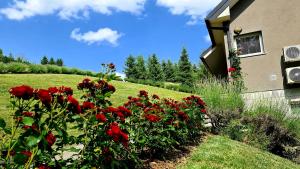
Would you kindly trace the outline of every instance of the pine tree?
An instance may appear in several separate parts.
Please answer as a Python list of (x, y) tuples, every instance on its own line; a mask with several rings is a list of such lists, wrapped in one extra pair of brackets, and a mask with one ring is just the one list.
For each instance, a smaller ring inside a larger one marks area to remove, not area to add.
[(4, 58), (3, 53), (2, 49), (0, 49), (0, 50), (0, 62), (3, 62), (3, 56)]
[(157, 82), (158, 81), (162, 81), (163, 79), (163, 75), (162, 71), (161, 66), (155, 54), (153, 54), (153, 55), (149, 57), (148, 62), (148, 71), (149, 75), (148, 75), (150, 80)]
[(192, 87), (194, 83), (193, 82), (194, 80), (192, 74), (193, 76), (192, 66), (189, 60), (188, 54), (186, 49), (184, 48), (183, 47), (178, 65), (179, 66), (178, 79), (181, 84), (184, 85), (191, 87)]
[(126, 60), (125, 64), (125, 68), (124, 72), (126, 76), (126, 78), (131, 79), (137, 79), (136, 61), (134, 57), (131, 54)]
[(51, 57), (48, 63), (48, 64), (53, 65), (55, 65), (55, 62), (53, 57)]
[(44, 57), (41, 59), (41, 64), (44, 65), (48, 64), (48, 58), (46, 56), (42, 56)]
[(200, 64), (197, 75), (200, 80), (202, 80), (212, 77), (212, 75), (208, 70), (203, 63), (200, 63)]
[(174, 69), (174, 82), (180, 82), (179, 79), (179, 67), (177, 63), (175, 63), (173, 67)]
[(163, 81), (166, 81), (167, 77), (167, 73), (166, 75), (167, 69), (167, 63), (163, 60), (161, 64), (161, 66), (163, 77)]
[(135, 68), (137, 72), (137, 79), (146, 80), (147, 78), (147, 72), (144, 59), (143, 56), (138, 56), (136, 60), (137, 60), (137, 64), (136, 62)]
[(170, 82), (174, 82), (176, 81), (175, 77), (176, 71), (175, 73), (175, 68), (173, 64), (170, 60), (168, 60), (166, 66), (166, 70), (164, 72), (166, 80), (166, 81)]
[(56, 60), (56, 65), (59, 66), (63, 66), (63, 60), (60, 58)]

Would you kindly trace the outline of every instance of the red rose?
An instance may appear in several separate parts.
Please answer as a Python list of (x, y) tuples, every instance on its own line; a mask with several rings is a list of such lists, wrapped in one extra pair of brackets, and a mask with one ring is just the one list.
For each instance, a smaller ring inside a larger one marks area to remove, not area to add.
[(93, 109), (95, 107), (94, 103), (88, 102), (83, 102), (82, 108), (85, 109)]
[(77, 114), (81, 113), (81, 108), (78, 101), (74, 98), (72, 96), (68, 96), (68, 98), (67, 99), (70, 105), (69, 106), (69, 111), (71, 111), (75, 113), (79, 113)]
[(206, 113), (207, 112), (206, 109), (201, 109), (202, 114), (203, 113)]
[(111, 125), (111, 128), (113, 135), (118, 135), (121, 131), (118, 125)]
[(69, 96), (72, 95), (73, 95), (73, 91), (72, 88), (63, 86), (62, 85), (59, 89), (61, 93), (64, 93)]
[(153, 114), (149, 114), (145, 116), (148, 121), (152, 122), (156, 122), (160, 121), (160, 118), (157, 116)]
[(160, 99), (158, 95), (155, 94), (151, 97), (154, 99)]
[(46, 136), (45, 138), (48, 143), (49, 146), (51, 146), (55, 143), (56, 139), (56, 138), (50, 131)]
[(143, 97), (148, 97), (148, 92), (147, 92), (144, 90), (140, 90), (139, 93), (139, 97), (145, 96)]
[(236, 71), (236, 68), (232, 67), (230, 67), (229, 69), (228, 67), (228, 72), (232, 72)]
[(44, 89), (42, 89), (38, 90), (38, 94), (37, 92), (38, 97), (43, 104), (48, 105), (50, 104), (52, 100), (52, 96), (50, 95), (49, 91)]
[(48, 89), (49, 93), (53, 95), (59, 93), (59, 89), (56, 87), (51, 87), (49, 88)]
[(128, 141), (129, 139), (129, 138), (128, 134), (124, 133), (125, 132), (120, 132), (120, 136), (121, 136), (123, 140)]
[(52, 168), (46, 165), (43, 164), (39, 166), (38, 169), (50, 169)]
[(31, 157), (32, 153), (30, 151), (24, 150), (25, 151), (21, 151), (21, 155), (22, 154), (26, 156)]
[(20, 99), (28, 100), (33, 97), (33, 88), (32, 88), (29, 86), (24, 85), (20, 86), (14, 87), (9, 90), (10, 94)]
[(115, 65), (113, 63), (109, 63), (111, 64), (108, 64), (108, 67), (111, 69), (115, 69)]
[(178, 117), (184, 121), (188, 120), (189, 118), (187, 114), (183, 112), (179, 112), (178, 115)]
[(31, 117), (33, 116), (33, 113), (31, 112), (24, 112), (22, 113), (24, 116)]
[(115, 87), (109, 84), (107, 88), (108, 88), (108, 91), (113, 92), (117, 91), (116, 90)]
[(106, 122), (107, 120), (106, 116), (103, 114), (97, 114), (96, 117), (96, 119), (102, 122)]
[(113, 133), (111, 129), (108, 129), (106, 132), (107, 135), (109, 136), (113, 136)]
[(121, 111), (123, 114), (123, 115), (127, 117), (132, 115), (132, 112), (130, 110), (123, 106), (119, 106), (118, 108), (120, 112)]

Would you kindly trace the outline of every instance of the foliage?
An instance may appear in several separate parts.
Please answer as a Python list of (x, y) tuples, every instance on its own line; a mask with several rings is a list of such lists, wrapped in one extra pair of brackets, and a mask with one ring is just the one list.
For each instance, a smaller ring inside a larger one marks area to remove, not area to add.
[(142, 80), (146, 80), (147, 78), (147, 73), (148, 75), (147, 70), (145, 64), (145, 62), (143, 56), (138, 56), (136, 60), (137, 62), (135, 66), (136, 74), (137, 72), (136, 78)]
[(176, 81), (175, 76), (176, 78), (176, 71), (173, 64), (170, 60), (168, 60), (166, 66), (165, 70), (163, 71), (165, 76), (165, 80), (168, 82), (174, 82)]
[(139, 78), (137, 76), (136, 63), (136, 59), (131, 55), (126, 59), (124, 72), (126, 76), (126, 78), (131, 79), (135, 79)]
[(147, 66), (148, 72), (148, 78), (153, 81), (163, 81), (163, 73), (161, 67), (161, 66), (156, 55), (154, 54), (148, 58), (148, 62)]
[(48, 64), (48, 58), (45, 56), (43, 56), (41, 60), (41, 64), (44, 65)]
[(178, 63), (179, 70), (178, 75), (178, 82), (179, 82), (184, 85), (191, 87), (193, 87), (194, 83), (193, 84), (194, 80), (193, 77), (192, 66), (189, 60), (188, 53), (187, 55), (187, 50), (184, 48), (183, 47), (179, 62)]
[[(81, 83), (78, 84), (78, 89), (84, 93), (81, 98), (83, 101), (82, 105), (73, 95), (73, 90), (68, 87), (51, 87), (47, 89), (35, 89), (24, 85), (10, 88), (12, 110), (14, 111), (11, 127), (7, 127), (4, 120), (0, 119), (1, 134), (4, 138), (1, 144), (1, 157), (4, 161), (4, 167), (17, 168), (60, 168), (64, 167), (71, 168), (76, 168), (79, 166), (85, 168), (122, 168), (127, 167), (132, 168), (140, 163), (140, 155), (146, 151), (154, 154), (171, 149), (174, 145), (183, 144), (193, 139), (201, 134), (205, 110), (205, 104), (198, 96), (191, 96), (186, 98), (179, 102), (169, 99), (161, 99), (156, 94), (150, 97), (146, 91), (140, 91), (137, 98), (129, 97), (129, 101), (122, 106), (116, 107), (111, 107), (111, 102), (107, 99), (116, 91), (115, 87), (108, 83), (111, 79), (111, 75), (114, 71), (114, 64), (102, 65), (108, 66), (97, 80), (84, 79)], [(74, 158), (63, 159), (63, 151), (75, 151)], [(79, 135), (75, 137), (69, 134), (69, 127), (78, 131)], [(80, 149), (71, 146), (75, 144), (82, 144), (84, 148)]]
[(55, 62), (55, 61), (53, 57), (52, 56), (49, 60), (48, 64), (53, 65), (57, 64)]

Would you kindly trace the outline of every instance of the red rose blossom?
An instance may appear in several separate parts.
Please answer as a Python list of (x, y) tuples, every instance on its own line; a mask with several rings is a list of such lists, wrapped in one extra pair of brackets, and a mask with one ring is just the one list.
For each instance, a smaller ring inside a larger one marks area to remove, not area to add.
[(106, 122), (107, 120), (106, 116), (105, 115), (101, 113), (102, 114), (97, 114), (96, 117), (96, 119), (102, 122)]
[(160, 121), (160, 118), (157, 116), (153, 114), (149, 114), (145, 116), (148, 121), (152, 122), (156, 122)]
[(232, 72), (236, 71), (236, 68), (232, 67), (230, 67), (229, 69), (228, 67), (228, 72)]
[(21, 155), (22, 154), (26, 156), (31, 157), (32, 153), (30, 151), (24, 150), (25, 151), (21, 151)]
[(206, 109), (201, 109), (202, 114), (203, 113), (206, 113), (207, 112)]
[(56, 138), (50, 131), (46, 136), (45, 138), (48, 143), (49, 146), (51, 146), (55, 143), (56, 139)]
[(70, 103), (68, 110), (74, 112), (75, 113), (79, 113), (77, 114), (81, 113), (81, 108), (78, 101), (74, 98), (72, 96), (68, 96), (67, 101), (68, 99), (69, 105)]
[(50, 104), (52, 100), (52, 96), (51, 96), (49, 91), (44, 89), (39, 89), (37, 93), (38, 97), (43, 104), (48, 105)]
[(14, 87), (9, 90), (10, 94), (20, 99), (28, 100), (33, 97), (33, 88), (32, 88), (29, 86), (24, 85), (20, 86)]
[(49, 88), (48, 89), (49, 93), (53, 95), (59, 93), (59, 89), (56, 87), (51, 87)]
[(85, 109), (91, 109), (95, 108), (95, 107), (94, 103), (88, 102), (83, 102), (82, 108)]
[(44, 164), (41, 165), (37, 168), (40, 169), (50, 169), (52, 168)]

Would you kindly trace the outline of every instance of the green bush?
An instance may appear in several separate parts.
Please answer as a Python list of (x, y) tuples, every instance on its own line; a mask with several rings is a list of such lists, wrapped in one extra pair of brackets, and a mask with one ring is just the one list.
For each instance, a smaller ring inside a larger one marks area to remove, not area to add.
[(29, 72), (32, 73), (37, 73), (35, 74), (43, 73), (47, 73), (48, 72), (47, 67), (43, 65), (32, 64), (30, 65), (29, 66)]
[(165, 84), (165, 88), (170, 90), (179, 91), (179, 85), (173, 84), (167, 84), (166, 86)]
[(30, 71), (30, 70), (28, 65), (23, 63), (11, 62), (12, 63), (8, 63), (7, 66), (7, 72), (10, 73), (29, 73)]
[(180, 84), (178, 89), (180, 90), (178, 91), (189, 93), (194, 93), (195, 91), (196, 90), (192, 87), (188, 86), (189, 85)]
[(1, 74), (6, 73), (8, 73), (7, 64), (0, 62), (0, 72)]
[(65, 67), (61, 67), (62, 73), (63, 74), (72, 74), (72, 72), (70, 68)]
[(62, 72), (62, 68), (60, 66), (52, 65), (46, 65), (48, 72), (49, 73), (57, 74), (61, 74)]

